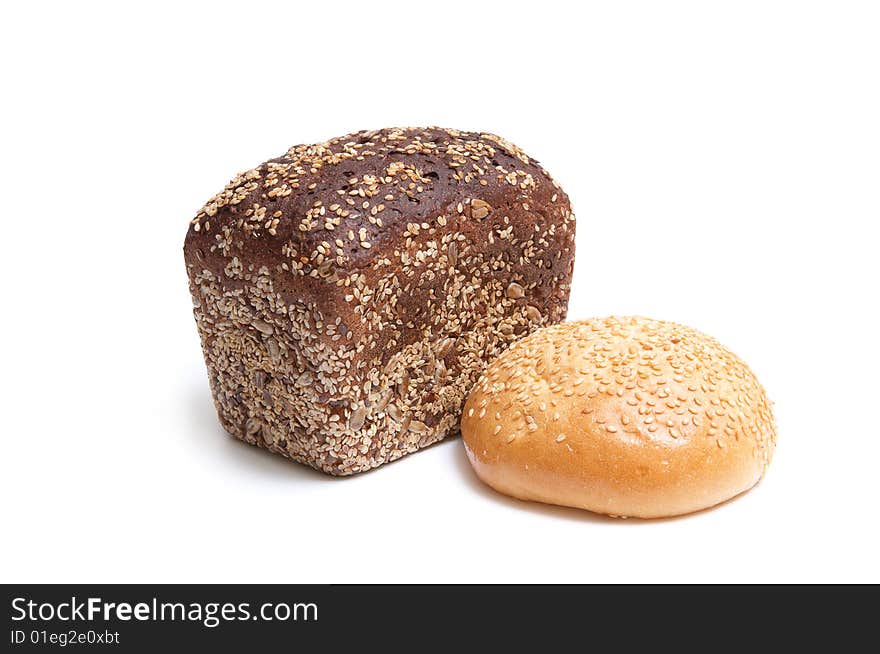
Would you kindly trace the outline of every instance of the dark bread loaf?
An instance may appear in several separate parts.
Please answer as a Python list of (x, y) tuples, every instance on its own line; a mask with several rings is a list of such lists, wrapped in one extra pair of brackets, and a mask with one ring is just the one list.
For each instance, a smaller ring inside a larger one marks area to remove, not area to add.
[(575, 222), (567, 196), (537, 163), (510, 143), (494, 135), (428, 128), (361, 132), (314, 145), (301, 145), (234, 179), (192, 219), (183, 247), (196, 319), (220, 422), (230, 434), (336, 476), (365, 471), (458, 432), (461, 407), (486, 364), (516, 340), (537, 328), (565, 319), (573, 264)]

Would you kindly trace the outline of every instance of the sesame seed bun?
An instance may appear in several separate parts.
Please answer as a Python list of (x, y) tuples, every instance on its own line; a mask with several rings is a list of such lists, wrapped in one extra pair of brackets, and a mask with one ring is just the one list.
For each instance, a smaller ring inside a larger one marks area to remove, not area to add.
[(521, 499), (580, 508), (613, 516), (655, 518), (684, 514), (716, 505), (756, 485), (767, 468), (775, 447), (776, 430), (771, 407), (758, 380), (741, 360), (711, 337), (681, 325), (638, 317), (610, 317), (548, 326), (519, 341), (491, 363), (470, 394), (463, 413), (461, 429), (466, 452), (478, 477), (497, 491)]

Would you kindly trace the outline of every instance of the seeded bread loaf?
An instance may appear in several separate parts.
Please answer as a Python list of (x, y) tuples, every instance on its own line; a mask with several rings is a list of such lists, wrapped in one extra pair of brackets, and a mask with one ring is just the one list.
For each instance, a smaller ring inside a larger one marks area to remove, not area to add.
[(512, 144), (494, 135), (429, 128), (360, 132), (314, 145), (303, 145), (236, 177), (206, 204), (189, 225), (184, 251), (196, 319), (220, 423), (234, 436), (336, 476), (364, 471), (458, 433), (461, 406), (487, 363), (519, 338), (565, 318), (573, 264), (575, 222), (567, 196), (537, 163)]

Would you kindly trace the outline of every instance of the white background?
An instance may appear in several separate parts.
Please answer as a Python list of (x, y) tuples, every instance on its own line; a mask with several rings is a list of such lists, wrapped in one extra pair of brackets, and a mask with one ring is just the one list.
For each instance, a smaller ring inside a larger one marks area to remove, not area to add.
[[(445, 3), (332, 2), (201, 4), (5, 4), (0, 21), (2, 68), (2, 421), (0, 580), (129, 582), (592, 581), (879, 581), (877, 508), (880, 471), (878, 281), (880, 198), (880, 26), (876, 4), (847, 2)], [(500, 133), (539, 159), (569, 192), (578, 216), (578, 251), (570, 318), (633, 313), (683, 322), (716, 336), (751, 364), (774, 401), (780, 430), (777, 457), (758, 489), (713, 511), (664, 522), (614, 521), (578, 511), (510, 501), (478, 484), (456, 439), (356, 478), (333, 479), (228, 438), (217, 424), (191, 310), (181, 249), (188, 220), (234, 174), (301, 142), (315, 142), (362, 128), (431, 124)]]

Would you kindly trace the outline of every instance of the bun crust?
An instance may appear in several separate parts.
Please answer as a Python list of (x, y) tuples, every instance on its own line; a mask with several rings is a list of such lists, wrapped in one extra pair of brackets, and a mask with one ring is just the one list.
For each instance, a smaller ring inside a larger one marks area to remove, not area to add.
[(760, 480), (774, 453), (776, 434), (774, 418), (763, 388), (746, 364), (711, 337), (681, 325), (639, 317), (609, 317), (546, 327), (516, 343), (489, 366), (467, 399), (462, 418), (462, 435), (469, 459), (480, 479), (500, 492), (522, 499), (581, 508), (614, 516), (652, 518), (679, 515), (711, 507), (751, 488)]

